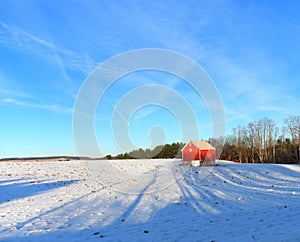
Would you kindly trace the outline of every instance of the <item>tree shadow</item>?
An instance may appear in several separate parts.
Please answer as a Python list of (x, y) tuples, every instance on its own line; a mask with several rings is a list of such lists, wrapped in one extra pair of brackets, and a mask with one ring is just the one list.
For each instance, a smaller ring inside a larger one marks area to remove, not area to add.
[(4, 180), (0, 182), (0, 204), (6, 202), (27, 197), (33, 196), (33, 195), (46, 192), (50, 190), (62, 187), (72, 185), (70, 184), (80, 181), (78, 180), (53, 181), (49, 180), (37, 180), (29, 178), (25, 179)]
[[(289, 224), (290, 217), (284, 205), (290, 206), (293, 201), (284, 199), (286, 194), (287, 198), (291, 196), (290, 191), (295, 188), (299, 192), (298, 180), (299, 173), (290, 169), (271, 165), (262, 170), (254, 166), (245, 168), (234, 165), (211, 167), (188, 168), (172, 170), (175, 181), (174, 188), (168, 195), (165, 206), (156, 206), (155, 197), (161, 197), (170, 190), (163, 190), (157, 193), (149, 194), (147, 189), (141, 190), (133, 199), (129, 199), (130, 203), (125, 203), (113, 192), (108, 199), (109, 188), (103, 188), (96, 190), (93, 194), (89, 193), (44, 213), (18, 225), (20, 230), (29, 223), (33, 223), (45, 216), (49, 215), (53, 217), (68, 213), (71, 217), (69, 223), (74, 226), (79, 220), (82, 227), (63, 227), (56, 231), (31, 235), (27, 237), (19, 237), (9, 236), (6, 241), (39, 241), (43, 240), (52, 241), (81, 241), (85, 240), (94, 241), (185, 241), (211, 241), (224, 241), (227, 237), (232, 241), (254, 241), (258, 238), (269, 239), (262, 234), (272, 227), (274, 231), (282, 231), (282, 227), (285, 223)], [(297, 228), (292, 227), (283, 231), (283, 233), (289, 233), (289, 237), (282, 237), (287, 235), (277, 234), (278, 238), (295, 240), (300, 237), (300, 232), (296, 232)], [(104, 216), (99, 215), (107, 204), (110, 208), (106, 221)], [(133, 215), (137, 213), (148, 218), (140, 221)], [(278, 215), (282, 221), (274, 221), (272, 214)], [(148, 189), (158, 181), (154, 179), (147, 185)], [(300, 213), (293, 213), (293, 219), (300, 219)], [(142, 207), (146, 199), (150, 199), (147, 207)], [(295, 201), (299, 201), (299, 196), (297, 196)], [(300, 209), (299, 204), (294, 209)], [(73, 214), (79, 213), (78, 218)], [(262, 183), (263, 179), (268, 182)], [(297, 184), (293, 184), (296, 180)]]
[[(93, 229), (88, 226), (79, 230), (75, 230), (61, 227), (57, 231), (53, 231), (46, 233), (34, 233), (27, 236), (23, 236), (21, 237), (16, 234), (7, 237), (7, 239), (2, 239), (1, 241), (38, 241), (44, 240), (51, 241), (66, 241), (66, 235), (68, 239), (73, 238), (72, 241), (82, 241), (82, 238), (99, 239), (97, 231), (101, 230), (110, 231), (111, 229), (119, 226), (129, 219), (131, 215), (136, 209), (147, 190), (148, 189), (142, 189), (136, 196), (132, 203), (127, 206), (122, 205), (122, 201), (117, 200), (111, 201), (112, 207), (116, 209), (115, 217), (112, 222), (106, 225), (101, 221), (96, 222), (97, 226)], [(101, 207), (98, 206), (99, 196), (89, 202), (88, 207), (83, 208), (86, 204), (86, 200), (90, 200), (89, 196), (105, 191), (109, 191), (108, 187), (102, 186), (101, 188), (90, 193), (86, 194), (54, 208), (29, 219), (16, 225), (16, 230), (20, 231), (28, 226), (28, 224), (34, 224), (45, 216), (56, 217), (68, 211), (71, 217), (82, 209), (84, 210), (78, 218), (73, 217), (69, 223), (74, 224), (79, 220), (83, 223), (89, 223), (90, 214), (94, 206), (94, 211), (101, 211)], [(155, 176), (154, 179), (148, 183), (146, 187), (148, 188), (155, 183)], [(25, 189), (24, 193), (28, 196), (35, 194), (32, 190), (28, 193)], [(9, 229), (2, 230), (2, 233), (10, 233)], [(46, 191), (48, 189), (40, 189), (36, 192)], [(121, 212), (119, 212), (120, 207), (122, 207)], [(66, 185), (69, 181), (63, 183)], [(111, 211), (112, 215), (115, 211)], [(28, 184), (25, 181), (24, 184)], [(132, 194), (128, 195), (132, 197)], [(96, 217), (95, 221), (97, 221)]]

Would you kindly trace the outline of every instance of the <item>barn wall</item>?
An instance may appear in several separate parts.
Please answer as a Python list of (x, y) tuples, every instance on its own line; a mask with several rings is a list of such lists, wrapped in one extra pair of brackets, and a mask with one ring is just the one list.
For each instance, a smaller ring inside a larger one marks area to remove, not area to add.
[(186, 161), (199, 160), (200, 156), (199, 158), (199, 151), (197, 147), (191, 143), (190, 143), (183, 149), (182, 153), (183, 161)]
[(215, 161), (215, 150), (207, 150), (203, 151), (205, 152), (201, 151), (203, 155), (201, 155), (201, 162), (204, 163), (214, 163)]
[(206, 161), (214, 161), (215, 159), (215, 150), (201, 150), (201, 160)]
[(215, 150), (199, 150), (195, 145), (190, 142), (186, 145), (182, 151), (182, 157), (183, 161), (189, 162), (195, 160), (200, 160), (203, 164), (203, 162), (207, 162), (210, 163), (215, 161)]

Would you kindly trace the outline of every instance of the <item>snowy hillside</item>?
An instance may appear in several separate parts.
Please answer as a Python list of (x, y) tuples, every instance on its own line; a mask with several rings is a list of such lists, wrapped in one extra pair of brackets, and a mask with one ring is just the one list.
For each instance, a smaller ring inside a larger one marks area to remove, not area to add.
[(241, 164), (219, 161), (220, 166), (210, 167), (191, 167), (179, 166), (179, 160), (132, 160), (128, 161), (73, 161), (41, 162), (0, 162), (0, 241), (169, 241), (300, 241), (300, 169), (299, 165)]

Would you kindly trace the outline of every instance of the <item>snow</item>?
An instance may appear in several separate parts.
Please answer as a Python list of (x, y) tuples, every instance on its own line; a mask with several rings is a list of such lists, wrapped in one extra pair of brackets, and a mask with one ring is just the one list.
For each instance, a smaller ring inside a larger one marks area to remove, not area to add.
[(300, 165), (250, 164), (237, 164), (226, 161), (218, 161), (219, 166), (201, 167), (180, 166), (180, 160), (71, 161), (44, 161), (26, 162), (14, 161), (0, 162), (0, 241), (159, 241), (300, 241), (299, 223), (300, 219)]

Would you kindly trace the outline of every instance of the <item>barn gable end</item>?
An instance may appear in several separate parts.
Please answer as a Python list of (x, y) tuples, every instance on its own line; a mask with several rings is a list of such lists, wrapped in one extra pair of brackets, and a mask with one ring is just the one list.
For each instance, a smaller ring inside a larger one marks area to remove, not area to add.
[(201, 164), (206, 163), (213, 164), (215, 161), (215, 149), (212, 145), (207, 142), (203, 141), (193, 140), (194, 141), (190, 141), (181, 149), (182, 155), (182, 159), (184, 163), (190, 163), (195, 160), (199, 160)]

